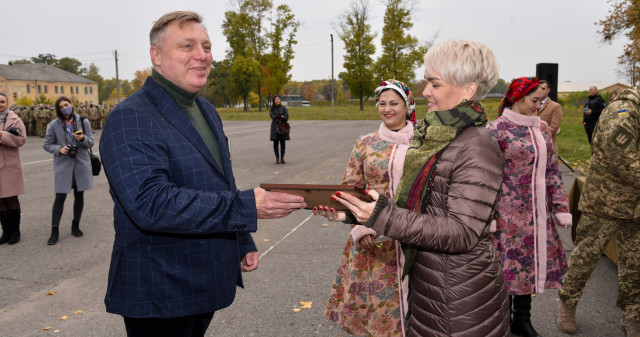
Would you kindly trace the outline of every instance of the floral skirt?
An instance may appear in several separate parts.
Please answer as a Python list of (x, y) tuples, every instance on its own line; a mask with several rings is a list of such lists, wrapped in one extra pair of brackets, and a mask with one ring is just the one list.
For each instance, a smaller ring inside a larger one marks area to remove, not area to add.
[(362, 250), (356, 247), (351, 236), (349, 237), (338, 268), (335, 282), (333, 286), (326, 311), (326, 316), (340, 325), (347, 333), (362, 336), (402, 336), (402, 326), (398, 277), (398, 261), (394, 240), (373, 252)]

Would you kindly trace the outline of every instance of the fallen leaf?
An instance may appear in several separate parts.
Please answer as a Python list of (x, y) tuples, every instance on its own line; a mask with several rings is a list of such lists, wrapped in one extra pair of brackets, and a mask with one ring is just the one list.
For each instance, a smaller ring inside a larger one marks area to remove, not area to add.
[(333, 178), (331, 177), (327, 177), (327, 180), (331, 180)]
[(57, 330), (52, 331), (55, 333), (58, 333), (62, 330), (57, 329)]
[(279, 172), (275, 171), (274, 174), (279, 174)]
[(321, 225), (324, 227), (328, 227), (330, 225), (325, 223)]
[(536, 297), (536, 294), (532, 294), (531, 297)]
[(49, 326), (42, 329), (44, 330), (47, 331), (45, 330), (50, 330), (52, 327)]
[(301, 308), (311, 308), (312, 306), (312, 302), (310, 301), (301, 301), (300, 304), (301, 304)]
[(299, 308), (293, 308), (292, 311), (295, 312), (299, 312), (302, 310)]
[(68, 319), (68, 316), (64, 315), (58, 319), (63, 320), (64, 320)]
[(262, 240), (264, 241), (262, 242), (268, 242), (271, 240), (266, 238)]
[(58, 293), (54, 292), (51, 291), (47, 293), (47, 295), (52, 296), (52, 295), (56, 295)]
[(74, 312), (74, 315), (83, 314), (83, 310), (78, 310)]

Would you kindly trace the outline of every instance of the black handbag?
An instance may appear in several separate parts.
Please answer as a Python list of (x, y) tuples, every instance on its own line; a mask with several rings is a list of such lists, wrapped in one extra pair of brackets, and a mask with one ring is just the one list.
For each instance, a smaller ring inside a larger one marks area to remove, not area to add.
[(93, 150), (89, 149), (89, 155), (91, 163), (92, 171), (93, 176), (98, 176), (101, 171), (101, 161), (98, 156), (95, 156), (92, 151)]
[[(91, 148), (89, 148), (89, 154), (91, 165), (92, 171), (92, 175), (94, 176), (98, 176), (101, 171), (101, 161), (98, 156), (94, 155)], [(84, 124), (83, 124), (86, 117), (80, 117), (81, 123), (83, 129), (84, 131)]]

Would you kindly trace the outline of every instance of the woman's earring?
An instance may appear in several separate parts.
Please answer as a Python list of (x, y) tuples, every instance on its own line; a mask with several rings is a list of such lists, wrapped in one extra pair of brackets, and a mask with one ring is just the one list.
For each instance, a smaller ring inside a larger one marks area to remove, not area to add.
[(465, 103), (467, 101), (469, 100), (466, 98), (464, 98)]

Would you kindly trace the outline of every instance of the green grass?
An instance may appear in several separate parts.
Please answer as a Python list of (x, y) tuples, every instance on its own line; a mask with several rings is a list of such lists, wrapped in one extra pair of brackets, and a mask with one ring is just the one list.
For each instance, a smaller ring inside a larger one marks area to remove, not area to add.
[[(563, 106), (564, 111), (560, 134), (557, 135), (559, 154), (571, 167), (579, 173), (584, 175), (587, 171), (591, 154), (585, 131), (582, 122), (582, 108), (578, 106)], [(364, 111), (359, 111), (359, 105), (351, 103), (347, 105), (335, 105), (333, 116), (331, 106), (326, 104), (317, 104), (311, 103), (312, 107), (288, 107), (291, 120), (378, 120), (379, 116), (376, 108), (372, 101), (367, 101), (364, 106)], [(247, 112), (237, 108), (217, 108), (223, 121), (270, 121), (269, 110), (265, 108), (260, 113), (257, 108), (252, 108)], [(500, 99), (492, 98), (484, 100), (482, 104), (487, 112), (487, 116), (490, 121), (496, 118)], [(426, 114), (427, 108), (423, 101), (419, 101), (416, 110), (418, 120)]]

